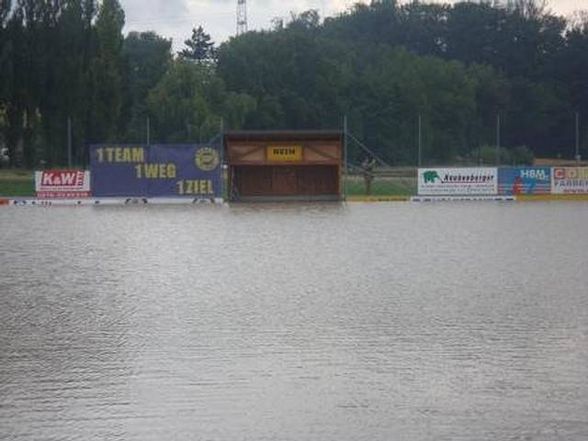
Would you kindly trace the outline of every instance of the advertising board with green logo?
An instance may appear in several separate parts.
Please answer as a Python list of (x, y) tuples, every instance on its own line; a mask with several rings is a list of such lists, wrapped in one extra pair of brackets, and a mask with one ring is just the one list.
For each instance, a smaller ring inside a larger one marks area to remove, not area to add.
[(420, 168), (418, 171), (418, 194), (424, 196), (486, 196), (497, 195), (498, 191), (498, 168), (482, 167), (480, 168)]

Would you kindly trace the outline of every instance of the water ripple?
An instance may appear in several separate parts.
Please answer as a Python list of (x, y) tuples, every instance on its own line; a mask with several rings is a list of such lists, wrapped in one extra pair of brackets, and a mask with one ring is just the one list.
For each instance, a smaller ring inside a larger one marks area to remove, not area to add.
[(391, 440), (588, 440), (588, 356), (587, 235), (588, 207), (583, 204), (455, 204), (258, 205), (223, 207), (89, 207), (42, 209), (19, 208), (0, 210), (0, 438), (8, 440)]

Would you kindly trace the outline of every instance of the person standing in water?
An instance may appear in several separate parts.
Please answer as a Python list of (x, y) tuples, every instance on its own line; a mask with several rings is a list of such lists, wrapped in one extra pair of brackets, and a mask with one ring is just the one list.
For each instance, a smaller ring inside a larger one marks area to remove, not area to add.
[(373, 172), (376, 162), (373, 158), (366, 157), (362, 163), (362, 174), (364, 179), (365, 189), (366, 195), (371, 195), (371, 187), (374, 176)]

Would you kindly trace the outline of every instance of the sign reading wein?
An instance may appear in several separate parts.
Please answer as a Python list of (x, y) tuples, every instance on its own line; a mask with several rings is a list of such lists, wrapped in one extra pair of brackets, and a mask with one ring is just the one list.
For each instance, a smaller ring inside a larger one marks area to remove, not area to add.
[(302, 161), (303, 157), (303, 150), (302, 146), (271, 146), (267, 148), (267, 160), (274, 162), (298, 162)]
[(496, 195), (498, 191), (498, 172), (497, 168), (427, 168), (418, 170), (418, 194), (426, 196), (469, 195)]
[(187, 145), (120, 146), (99, 145), (91, 147), (92, 191), (94, 196), (101, 197), (188, 197), (209, 199), (220, 197), (221, 190), (220, 171), (220, 156), (217, 150), (209, 146)]
[(82, 198), (90, 196), (90, 172), (78, 170), (50, 170), (46, 171), (35, 171), (35, 188), (37, 197), (42, 199), (57, 198)]

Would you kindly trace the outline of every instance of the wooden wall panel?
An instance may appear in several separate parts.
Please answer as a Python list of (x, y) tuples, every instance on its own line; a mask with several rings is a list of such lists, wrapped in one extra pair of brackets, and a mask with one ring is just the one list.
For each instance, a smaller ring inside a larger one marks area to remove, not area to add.
[(228, 149), (229, 160), (231, 163), (248, 162), (260, 163), (264, 163), (266, 159), (265, 154), (265, 146), (258, 144), (248, 144), (236, 145), (232, 144)]
[(303, 195), (333, 195), (339, 193), (338, 171), (337, 167), (331, 166), (310, 166), (306, 167), (300, 167), (298, 171), (298, 194)]
[(241, 166), (235, 167), (235, 184), (239, 196), (298, 196), (339, 195), (339, 171), (337, 166), (314, 165), (312, 166)]
[(304, 151), (304, 158), (306, 162), (319, 162), (339, 163), (341, 158), (340, 153), (341, 150), (339, 144), (334, 144), (308, 143)]
[(298, 176), (297, 169), (300, 167), (294, 167), (278, 166), (276, 167), (271, 167), (273, 172), (272, 175), (272, 194), (282, 196), (293, 196), (299, 194), (298, 189)]
[(237, 190), (239, 196), (255, 196), (272, 195), (272, 169), (269, 167), (243, 166), (241, 167), (236, 167), (234, 177), (234, 185)]

